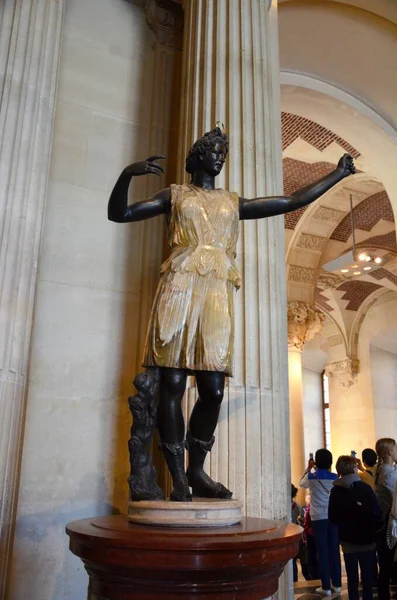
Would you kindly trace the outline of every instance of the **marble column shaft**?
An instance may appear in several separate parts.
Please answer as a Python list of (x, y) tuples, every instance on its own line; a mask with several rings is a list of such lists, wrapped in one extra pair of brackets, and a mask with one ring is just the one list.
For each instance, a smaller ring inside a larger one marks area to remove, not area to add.
[(290, 438), (291, 460), (291, 481), (298, 489), (298, 500), (300, 504), (304, 499), (304, 494), (303, 490), (299, 489), (299, 482), (302, 474), (307, 464), (308, 458), (305, 458), (304, 451), (305, 447), (304, 440), (304, 419), (303, 396), (302, 351), (295, 348), (295, 349), (289, 349), (288, 356), (289, 388), (290, 414)]
[[(288, 357), (289, 375), (290, 432), (291, 452), (291, 480), (294, 485), (298, 486), (301, 475), (307, 464), (308, 458), (304, 454), (305, 445), (304, 434), (303, 378), (302, 365), (302, 351), (305, 342), (311, 340), (323, 329), (324, 315), (313, 306), (301, 301), (289, 301), (288, 306), (288, 339), (289, 353)], [(298, 500), (303, 503), (304, 499), (303, 492), (299, 490)]]
[(18, 491), (18, 472), (21, 453), (29, 352), (32, 324), (38, 257), (48, 174), (64, 0), (4, 0), (0, 7), (0, 78), (1, 94), (0, 119), (0, 370), (0, 597), (4, 597)]
[[(210, 476), (221, 481), (233, 490), (234, 496), (244, 502), (247, 515), (287, 519), (290, 509), (287, 374), (286, 297), (285, 286), (283, 218), (240, 222), (238, 261), (244, 283), (236, 298), (236, 328), (234, 378), (229, 380), (216, 434), (217, 441), (211, 454)], [(185, 12), (184, 62), (182, 76), (182, 103), (180, 129), (182, 140), (179, 149), (180, 181), (186, 180), (183, 170), (186, 153), (195, 139), (214, 127), (217, 121), (223, 122), (230, 139), (230, 153), (223, 172), (216, 184), (248, 198), (282, 193), (281, 138), (278, 72), (277, 19), (276, 2), (270, 7), (262, 0), (190, 0), (184, 4)], [(191, 388), (188, 394), (188, 410), (195, 400), (195, 390)]]

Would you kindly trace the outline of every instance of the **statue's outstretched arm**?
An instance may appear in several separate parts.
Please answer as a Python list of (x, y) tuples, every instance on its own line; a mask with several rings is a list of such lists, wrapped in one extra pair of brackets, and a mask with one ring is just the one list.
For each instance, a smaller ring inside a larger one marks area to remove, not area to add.
[(155, 160), (166, 157), (160, 156), (152, 156), (146, 160), (133, 163), (124, 169), (120, 175), (114, 187), (108, 202), (108, 216), (109, 220), (120, 223), (138, 221), (154, 217), (161, 214), (169, 214), (171, 207), (171, 193), (170, 188), (166, 188), (158, 192), (151, 198), (147, 200), (137, 202), (128, 206), (128, 190), (132, 177), (148, 174), (154, 174), (158, 175), (165, 170), (154, 162)]
[(337, 168), (329, 174), (313, 184), (304, 187), (296, 191), (290, 196), (279, 196), (273, 197), (248, 199), (240, 198), (240, 206), (239, 208), (241, 220), (255, 219), (273, 216), (290, 212), (307, 205), (320, 197), (332, 187), (344, 178), (355, 172), (354, 162), (352, 158), (349, 154), (345, 154), (339, 161)]

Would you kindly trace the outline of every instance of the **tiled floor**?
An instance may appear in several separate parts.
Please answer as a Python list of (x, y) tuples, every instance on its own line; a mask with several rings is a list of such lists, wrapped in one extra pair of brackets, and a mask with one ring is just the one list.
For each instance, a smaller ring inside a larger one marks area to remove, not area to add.
[(317, 600), (326, 598), (326, 600), (334, 598), (342, 598), (342, 600), (348, 600), (347, 587), (345, 577), (342, 584), (342, 590), (341, 594), (335, 594), (331, 596), (326, 596), (316, 593), (316, 588), (321, 587), (321, 581), (317, 580), (309, 581), (300, 581), (294, 584), (294, 600), (300, 599), (301, 600)]
[[(327, 600), (337, 598), (343, 600), (348, 600), (347, 585), (346, 577), (342, 577), (342, 590), (341, 594), (334, 594), (330, 596), (326, 596), (316, 593), (316, 588), (321, 587), (321, 581), (299, 581), (294, 584), (294, 600), (314, 600), (325, 599)], [(397, 586), (392, 584), (391, 589), (392, 597), (396, 597)], [(373, 596), (374, 600), (377, 599), (377, 594), (376, 589), (374, 589)]]

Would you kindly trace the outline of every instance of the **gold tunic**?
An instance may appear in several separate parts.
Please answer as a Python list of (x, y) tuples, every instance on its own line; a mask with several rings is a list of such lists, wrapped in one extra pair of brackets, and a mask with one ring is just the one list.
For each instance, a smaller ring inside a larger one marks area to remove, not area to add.
[(143, 365), (223, 372), (232, 376), (234, 336), (234, 291), (240, 287), (240, 277), (235, 261), (239, 221), (239, 195), (221, 189), (205, 190), (192, 185), (171, 185), (171, 213), (169, 227), (170, 256), (161, 266), (161, 276), (152, 309), (146, 340)]

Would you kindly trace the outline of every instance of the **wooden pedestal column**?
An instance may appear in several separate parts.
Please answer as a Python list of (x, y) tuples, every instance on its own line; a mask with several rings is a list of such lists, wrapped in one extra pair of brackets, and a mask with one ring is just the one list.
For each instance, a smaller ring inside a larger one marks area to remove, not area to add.
[(263, 600), (276, 592), (279, 578), (286, 563), (297, 554), (302, 529), (295, 525), (257, 518), (244, 518), (242, 523), (230, 527), (209, 529), (193, 529), (157, 527), (129, 524), (125, 516), (111, 516), (75, 521), (67, 525), (66, 531), (70, 538), (70, 550), (81, 558), (89, 575), (88, 600), (183, 600), (220, 599)]

